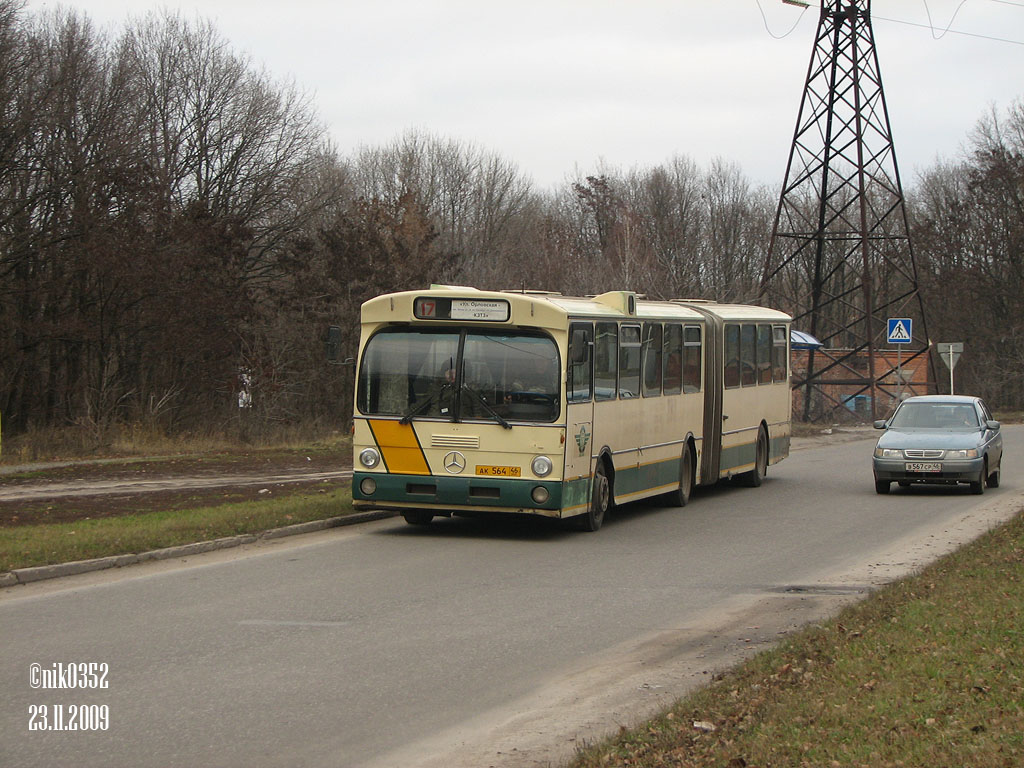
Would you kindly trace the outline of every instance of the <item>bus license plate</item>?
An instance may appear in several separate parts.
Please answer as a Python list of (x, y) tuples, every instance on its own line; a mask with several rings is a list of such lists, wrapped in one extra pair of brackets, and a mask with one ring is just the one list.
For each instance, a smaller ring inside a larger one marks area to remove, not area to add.
[(521, 477), (521, 467), (515, 466), (478, 465), (476, 465), (476, 474), (483, 476), (508, 477)]
[(905, 470), (909, 472), (941, 472), (941, 463), (929, 463), (915, 462), (913, 463), (906, 463)]

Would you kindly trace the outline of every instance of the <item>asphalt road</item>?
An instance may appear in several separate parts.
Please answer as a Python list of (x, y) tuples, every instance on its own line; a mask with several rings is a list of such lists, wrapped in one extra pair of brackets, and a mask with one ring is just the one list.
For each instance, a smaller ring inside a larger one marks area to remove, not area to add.
[[(0, 766), (132, 766), (289, 766), (532, 765), (568, 754), (577, 739), (609, 731), (705, 679), (716, 668), (777, 640), (781, 634), (933, 558), (1019, 509), (1024, 498), (1024, 427), (1008, 426), (1002, 487), (979, 496), (939, 488), (874, 494), (867, 440), (796, 451), (757, 490), (724, 486), (697, 491), (685, 510), (640, 504), (623, 510), (597, 534), (566, 532), (539, 521), (493, 522), (444, 519), (425, 531), (405, 525), (400, 518), (222, 553), (0, 590)], [(46, 689), (31, 686), (40, 669), (81, 662), (105, 664), (107, 688)], [(48, 726), (58, 718), (109, 722), (107, 731), (38, 731), (44, 704)]]

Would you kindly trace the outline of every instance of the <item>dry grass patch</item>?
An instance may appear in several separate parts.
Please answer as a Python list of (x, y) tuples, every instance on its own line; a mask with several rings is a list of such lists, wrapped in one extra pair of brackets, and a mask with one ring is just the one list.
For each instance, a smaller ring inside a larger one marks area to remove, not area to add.
[(0, 573), (17, 568), (74, 561), (121, 554), (138, 553), (166, 547), (267, 530), (303, 522), (352, 513), (351, 494), (348, 489), (336, 489), (325, 493), (315, 493), (272, 499), (180, 510), (167, 510), (137, 515), (69, 522), (0, 528)]

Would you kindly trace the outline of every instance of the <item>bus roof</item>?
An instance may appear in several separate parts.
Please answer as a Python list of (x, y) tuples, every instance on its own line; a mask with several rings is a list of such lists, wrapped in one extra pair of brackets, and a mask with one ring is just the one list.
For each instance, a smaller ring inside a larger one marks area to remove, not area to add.
[(429, 296), (480, 301), (501, 300), (509, 302), (509, 323), (553, 327), (564, 327), (569, 318), (590, 317), (651, 319), (656, 318), (700, 322), (709, 314), (724, 320), (749, 321), (788, 322), (791, 318), (783, 312), (762, 307), (687, 299), (655, 301), (629, 291), (611, 291), (596, 296), (580, 297), (564, 296), (558, 293), (535, 291), (488, 291), (462, 286), (434, 285), (427, 289), (386, 294), (365, 302), (362, 307), (362, 322), (392, 322), (398, 319), (412, 319), (415, 298)]

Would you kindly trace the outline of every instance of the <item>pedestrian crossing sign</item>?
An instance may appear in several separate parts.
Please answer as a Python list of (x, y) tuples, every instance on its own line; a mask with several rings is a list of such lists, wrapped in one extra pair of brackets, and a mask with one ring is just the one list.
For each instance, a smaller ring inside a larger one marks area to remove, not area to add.
[(891, 344), (910, 344), (912, 341), (912, 318), (888, 318), (887, 342)]

